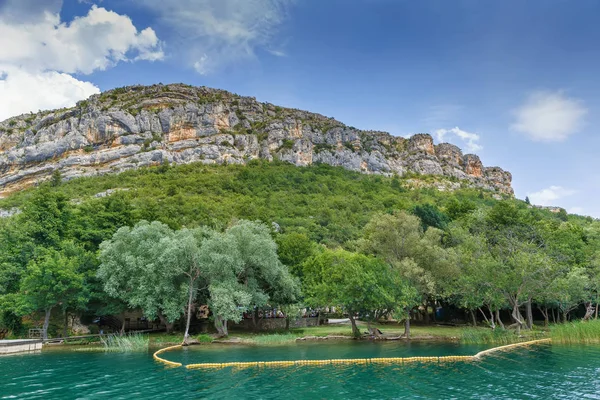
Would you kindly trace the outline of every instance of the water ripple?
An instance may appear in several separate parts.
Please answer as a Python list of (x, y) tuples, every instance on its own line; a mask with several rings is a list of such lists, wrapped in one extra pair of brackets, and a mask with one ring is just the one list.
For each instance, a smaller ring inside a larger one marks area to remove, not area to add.
[[(476, 363), (392, 365), (351, 365), (295, 366), (287, 368), (263, 368), (208, 370), (167, 369), (153, 362), (150, 354), (113, 354), (51, 351), (32, 357), (0, 358), (0, 399), (123, 399), (134, 398), (163, 399), (167, 396), (184, 399), (271, 399), (290, 398), (294, 400), (315, 399), (600, 399), (600, 347), (568, 346), (552, 345), (499, 354)], [(338, 344), (268, 347), (206, 347), (168, 353), (170, 359), (187, 363), (221, 361), (244, 361), (304, 358), (309, 359), (421, 355), (472, 354), (480, 349), (450, 345), (407, 345), (400, 343), (381, 345)]]

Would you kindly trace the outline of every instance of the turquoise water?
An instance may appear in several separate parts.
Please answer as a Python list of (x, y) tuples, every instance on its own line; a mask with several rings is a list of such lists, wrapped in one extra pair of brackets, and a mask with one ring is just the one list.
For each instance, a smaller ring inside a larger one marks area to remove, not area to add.
[[(113, 354), (52, 350), (37, 354), (0, 357), (0, 399), (116, 399), (137, 398), (160, 399), (168, 398), (189, 399), (429, 399), (600, 399), (600, 347), (543, 345), (500, 354), (475, 363), (394, 365), (390, 366), (378, 365), (297, 366), (282, 368), (203, 370), (170, 369), (154, 362), (151, 354)], [(419, 344), (342, 342), (338, 343), (306, 343), (282, 346), (260, 347), (230, 346), (202, 346), (164, 353), (165, 358), (185, 363), (241, 361), (346, 358), (474, 354), (485, 347), (440, 343)]]

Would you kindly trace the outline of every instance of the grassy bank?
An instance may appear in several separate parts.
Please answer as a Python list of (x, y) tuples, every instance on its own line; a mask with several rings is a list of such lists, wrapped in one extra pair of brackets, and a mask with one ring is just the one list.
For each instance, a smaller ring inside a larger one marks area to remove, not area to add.
[[(555, 343), (574, 344), (600, 344), (600, 320), (585, 322), (580, 321), (564, 324), (556, 324), (549, 327), (535, 326), (533, 330), (522, 330), (520, 336), (516, 335), (514, 330), (504, 330), (498, 329), (494, 331), (486, 327), (446, 326), (435, 325), (427, 326), (411, 326), (411, 340), (424, 340), (457, 341), (466, 344), (479, 344), (502, 345), (531, 340), (546, 338), (552, 338)], [(215, 335), (209, 334), (202, 334), (192, 337), (201, 344), (220, 343), (226, 342), (260, 346), (290, 344), (296, 342), (300, 338), (319, 338), (330, 337), (352, 339), (350, 325), (326, 325), (315, 327), (293, 329), (289, 331), (275, 332), (263, 332), (231, 331), (228, 338), (219, 338)], [(142, 349), (161, 347), (181, 343), (183, 335), (178, 333), (169, 334), (163, 333), (155, 333), (145, 337), (147, 341), (139, 345)], [(136, 347), (136, 339), (130, 340), (129, 336), (120, 337), (111, 338), (111, 344), (104, 347), (108, 351), (132, 351), (126, 349)], [(374, 325), (380, 329), (386, 338), (396, 338), (402, 335), (404, 331), (404, 326), (396, 324), (380, 324)], [(358, 323), (361, 331), (366, 332), (366, 324)], [(85, 343), (73, 342), (68, 344), (80, 345)]]
[[(352, 339), (351, 329), (349, 325), (324, 325), (316, 327), (299, 328), (281, 332), (263, 332), (231, 331), (228, 338), (218, 338), (212, 335), (204, 334), (193, 337), (203, 343), (209, 343), (213, 341), (239, 343), (254, 345), (273, 345), (293, 343), (300, 338), (318, 338), (331, 337)], [(463, 328), (446, 326), (412, 326), (411, 331), (411, 340), (459, 340)], [(150, 346), (163, 346), (181, 343), (182, 335), (160, 333), (150, 335)], [(383, 333), (385, 337), (392, 338), (398, 337), (404, 333), (404, 326), (395, 324), (380, 324), (372, 326), (378, 327)], [(362, 332), (366, 331), (366, 324), (359, 323)]]
[(578, 343), (581, 344), (600, 344), (600, 320), (593, 320), (589, 321), (577, 321), (564, 324), (557, 324), (550, 327), (550, 336), (555, 343), (574, 344)]

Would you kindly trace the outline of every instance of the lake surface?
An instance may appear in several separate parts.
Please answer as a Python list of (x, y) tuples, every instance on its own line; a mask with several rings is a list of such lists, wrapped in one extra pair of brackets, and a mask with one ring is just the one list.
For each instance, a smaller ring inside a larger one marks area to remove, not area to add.
[[(65, 351), (61, 348), (34, 354), (0, 357), (0, 399), (118, 399), (135, 398), (158, 399), (283, 399), (477, 399), (600, 399), (600, 346), (585, 346), (542, 345), (496, 355), (475, 363), (392, 365), (343, 365), (207, 370), (170, 369), (152, 361), (152, 352), (124, 354)], [(304, 343), (282, 346), (257, 347), (235, 346), (200, 346), (162, 354), (164, 358), (185, 363), (314, 359), (462, 355), (471, 355), (487, 347), (440, 343), (418, 343), (408, 344), (401, 342), (363, 343), (345, 342), (335, 343)]]

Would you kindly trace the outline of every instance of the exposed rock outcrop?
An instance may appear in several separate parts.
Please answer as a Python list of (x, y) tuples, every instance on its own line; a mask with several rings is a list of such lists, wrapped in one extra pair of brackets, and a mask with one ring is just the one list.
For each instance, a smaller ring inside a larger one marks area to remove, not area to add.
[(219, 90), (175, 84), (171, 85), (136, 86), (117, 89), (93, 96), (73, 108), (19, 116), (0, 123), (0, 195), (19, 190), (49, 178), (58, 169), (65, 179), (109, 173), (168, 162), (175, 163), (231, 163), (242, 164), (257, 158), (272, 160), (276, 158), (301, 166), (324, 163), (366, 173), (403, 175), (409, 172), (432, 175), (442, 175), (459, 179), (471, 186), (512, 195), (511, 174), (497, 167), (485, 168), (476, 155), (463, 155), (458, 147), (445, 143), (435, 146), (431, 135), (417, 134), (408, 139), (380, 132), (358, 130), (321, 115), (299, 110), (283, 108)]

